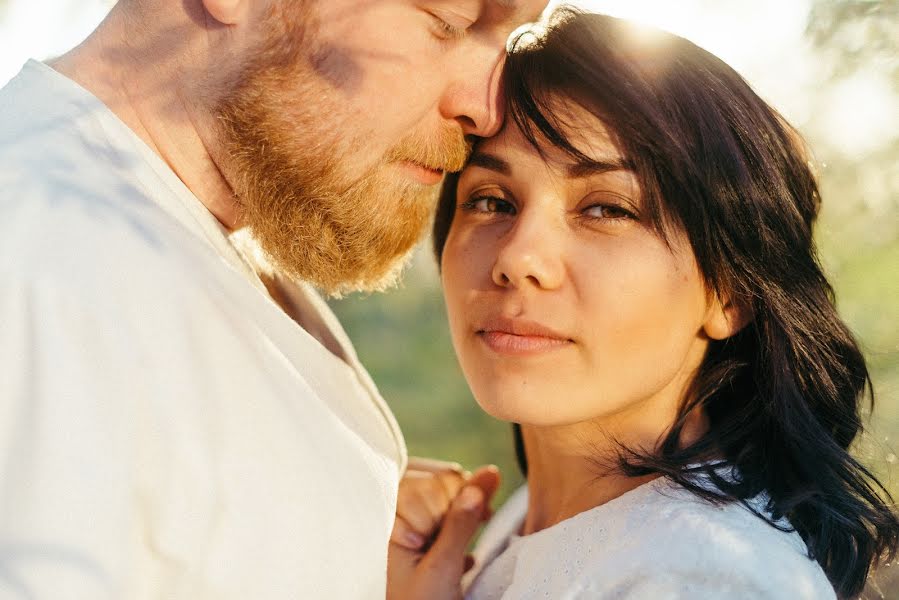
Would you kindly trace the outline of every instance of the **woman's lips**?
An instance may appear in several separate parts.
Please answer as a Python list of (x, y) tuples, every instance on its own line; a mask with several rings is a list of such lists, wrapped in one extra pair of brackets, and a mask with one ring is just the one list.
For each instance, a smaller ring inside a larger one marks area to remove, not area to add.
[(521, 355), (538, 354), (562, 348), (572, 344), (570, 340), (532, 335), (518, 335), (501, 331), (479, 331), (477, 334), (487, 347), (496, 353), (514, 355)]
[(565, 336), (537, 322), (514, 319), (495, 318), (479, 326), (476, 330), (476, 334), (489, 349), (501, 354), (519, 355), (536, 354), (556, 350), (570, 345), (574, 342)]

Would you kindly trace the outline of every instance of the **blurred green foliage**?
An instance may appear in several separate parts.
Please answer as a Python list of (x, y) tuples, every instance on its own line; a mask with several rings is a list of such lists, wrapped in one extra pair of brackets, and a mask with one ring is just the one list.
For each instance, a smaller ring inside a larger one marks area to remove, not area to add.
[[(869, 421), (867, 434), (860, 439), (855, 452), (874, 469), (895, 497), (899, 497), (899, 472), (897, 466), (899, 431), (899, 131), (896, 126), (883, 128), (863, 156), (845, 152), (838, 136), (828, 135), (829, 121), (812, 118), (804, 132), (810, 141), (820, 168), (823, 208), (817, 233), (822, 259), (833, 282), (840, 312), (856, 333), (866, 354), (874, 383), (875, 409)], [(861, 73), (878, 78), (889, 97), (887, 101), (894, 113), (899, 105), (899, 3), (894, 0), (816, 0), (813, 4), (805, 34), (815, 50), (822, 87), (812, 100), (825, 101), (829, 90), (836, 89)], [(868, 109), (864, 96), (846, 110), (863, 112)]]

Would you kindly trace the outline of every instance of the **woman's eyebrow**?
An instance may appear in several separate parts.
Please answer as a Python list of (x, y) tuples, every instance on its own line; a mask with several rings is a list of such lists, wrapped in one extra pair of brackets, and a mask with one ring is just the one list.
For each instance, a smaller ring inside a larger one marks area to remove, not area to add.
[(511, 175), (511, 168), (508, 162), (494, 155), (480, 151), (476, 151), (469, 157), (469, 166), (477, 166), (507, 176)]
[(633, 171), (635, 166), (629, 160), (617, 158), (612, 158), (582, 161), (571, 165), (566, 168), (566, 173), (569, 178), (583, 178), (618, 170)]
[[(569, 165), (566, 169), (566, 175), (570, 178), (584, 178), (614, 171), (634, 171), (634, 166), (631, 161), (616, 157), (582, 161)], [(495, 155), (482, 151), (476, 151), (469, 159), (469, 166), (477, 166), (510, 177), (512, 170), (510, 164), (505, 160)]]

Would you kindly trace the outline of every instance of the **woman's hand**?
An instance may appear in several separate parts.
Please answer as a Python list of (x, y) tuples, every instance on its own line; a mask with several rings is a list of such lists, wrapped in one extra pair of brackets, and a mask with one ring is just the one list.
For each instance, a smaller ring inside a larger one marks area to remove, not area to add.
[(412, 459), (399, 488), (397, 514), (389, 551), (387, 600), (458, 600), (461, 596), (460, 580), (464, 572), (471, 566), (467, 548), (478, 526), (490, 516), (489, 502), (495, 493), (499, 483), (499, 473), (495, 466), (482, 467), (472, 474), (466, 473), (456, 464), (430, 460)]

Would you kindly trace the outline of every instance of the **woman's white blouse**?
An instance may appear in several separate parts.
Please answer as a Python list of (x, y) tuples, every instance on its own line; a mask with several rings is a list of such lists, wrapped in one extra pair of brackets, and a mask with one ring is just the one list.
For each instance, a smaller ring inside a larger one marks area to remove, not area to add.
[(738, 503), (717, 507), (660, 477), (596, 508), (584, 512), (548, 528), (526, 536), (517, 535), (527, 510), (527, 488), (519, 489), (498, 512), (482, 536), (475, 551), (476, 565), (467, 578), (467, 600), (581, 599), (628, 599), (829, 600), (837, 597), (818, 563), (808, 558), (806, 546), (798, 534), (779, 531)]

